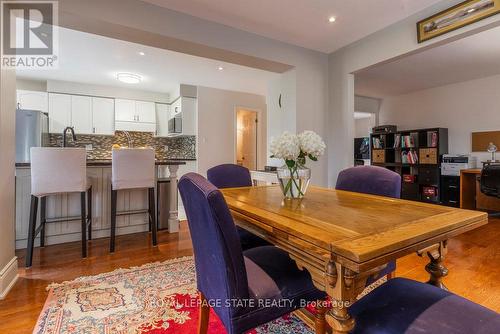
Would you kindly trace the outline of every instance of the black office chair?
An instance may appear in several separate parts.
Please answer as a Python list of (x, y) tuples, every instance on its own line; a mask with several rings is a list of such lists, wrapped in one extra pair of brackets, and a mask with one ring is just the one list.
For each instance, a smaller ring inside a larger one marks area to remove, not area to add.
[[(484, 164), (481, 174), (480, 183), (480, 189), (482, 193), (488, 196), (495, 197), (500, 199), (500, 164)], [(492, 216), (500, 216), (500, 211), (491, 215)]]

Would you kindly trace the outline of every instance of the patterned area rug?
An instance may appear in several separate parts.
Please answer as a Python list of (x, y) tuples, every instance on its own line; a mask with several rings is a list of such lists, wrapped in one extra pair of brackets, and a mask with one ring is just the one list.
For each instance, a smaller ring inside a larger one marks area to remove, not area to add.
[[(66, 334), (70, 333), (87, 334), (160, 334), (181, 333), (185, 334), (196, 333), (198, 318), (197, 297), (194, 260), (190, 257), (168, 260), (162, 263), (153, 263), (129, 269), (119, 269), (112, 272), (93, 276), (80, 277), (74, 280), (48, 286), (49, 295), (33, 333), (42, 334)], [(295, 316), (291, 315), (259, 327), (249, 333), (256, 334), (289, 334), (296, 333), (313, 334), (311, 330)], [(209, 333), (225, 333), (224, 327), (212, 310), (210, 317)]]

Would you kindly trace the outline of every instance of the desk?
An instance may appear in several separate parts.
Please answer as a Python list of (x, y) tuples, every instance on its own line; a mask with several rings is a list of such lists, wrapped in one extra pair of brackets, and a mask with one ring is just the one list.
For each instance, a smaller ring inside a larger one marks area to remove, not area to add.
[(446, 253), (448, 239), (486, 224), (489, 220), (485, 213), (417, 202), (315, 187), (310, 187), (304, 199), (298, 200), (284, 200), (279, 186), (260, 186), (254, 187), (225, 189), (221, 190), (238, 225), (249, 230), (288, 252), (300, 267), (309, 270), (316, 287), (326, 292), (332, 299), (334, 307), (326, 314), (326, 320), (335, 333), (346, 333), (354, 329), (355, 321), (348, 313), (348, 308), (363, 290), (368, 278), (377, 274), (391, 261), (414, 252), (428, 256), (431, 262), (425, 267), (430, 275), (429, 283), (442, 287), (441, 278), (448, 273), (442, 261)]
[(481, 169), (467, 169), (461, 170), (460, 181), (460, 207), (464, 209), (492, 211), (500, 211), (500, 199), (485, 195), (481, 193), (479, 180), (481, 173)]

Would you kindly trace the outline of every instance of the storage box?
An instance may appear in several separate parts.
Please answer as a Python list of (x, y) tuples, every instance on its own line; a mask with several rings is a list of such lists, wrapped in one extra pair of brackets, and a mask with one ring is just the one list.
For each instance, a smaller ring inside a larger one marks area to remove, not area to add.
[(438, 159), (437, 148), (421, 148), (423, 149), (419, 149), (419, 152), (420, 164), (438, 164)]
[(375, 163), (385, 163), (385, 150), (375, 149), (373, 149), (372, 152), (372, 162)]

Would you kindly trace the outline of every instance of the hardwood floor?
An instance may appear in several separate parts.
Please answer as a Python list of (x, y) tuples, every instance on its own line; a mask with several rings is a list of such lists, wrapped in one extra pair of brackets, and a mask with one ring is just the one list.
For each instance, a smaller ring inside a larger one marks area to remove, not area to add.
[[(149, 234), (144, 233), (117, 237), (116, 251), (113, 255), (108, 253), (109, 239), (93, 240), (89, 246), (89, 258), (80, 259), (80, 242), (37, 248), (34, 253), (33, 268), (24, 270), (24, 251), (18, 251), (20, 273), (20, 278), (5, 300), (0, 301), (0, 333), (31, 333), (47, 296), (46, 286), (52, 282), (70, 280), (83, 275), (91, 275), (111, 271), (115, 269), (136, 266), (151, 262), (192, 255), (192, 248), (187, 224), (183, 221), (179, 234), (169, 234), (165, 232), (159, 232), (158, 237), (159, 247), (152, 247)], [(500, 313), (500, 229), (500, 220), (490, 220), (490, 224), (450, 240), (448, 257), (445, 262), (450, 272), (444, 281), (449, 289), (458, 294), (496, 311)], [(427, 280), (428, 276), (423, 267), (428, 263), (428, 258), (420, 258), (416, 255), (410, 255), (398, 261), (396, 275), (423, 281)]]

